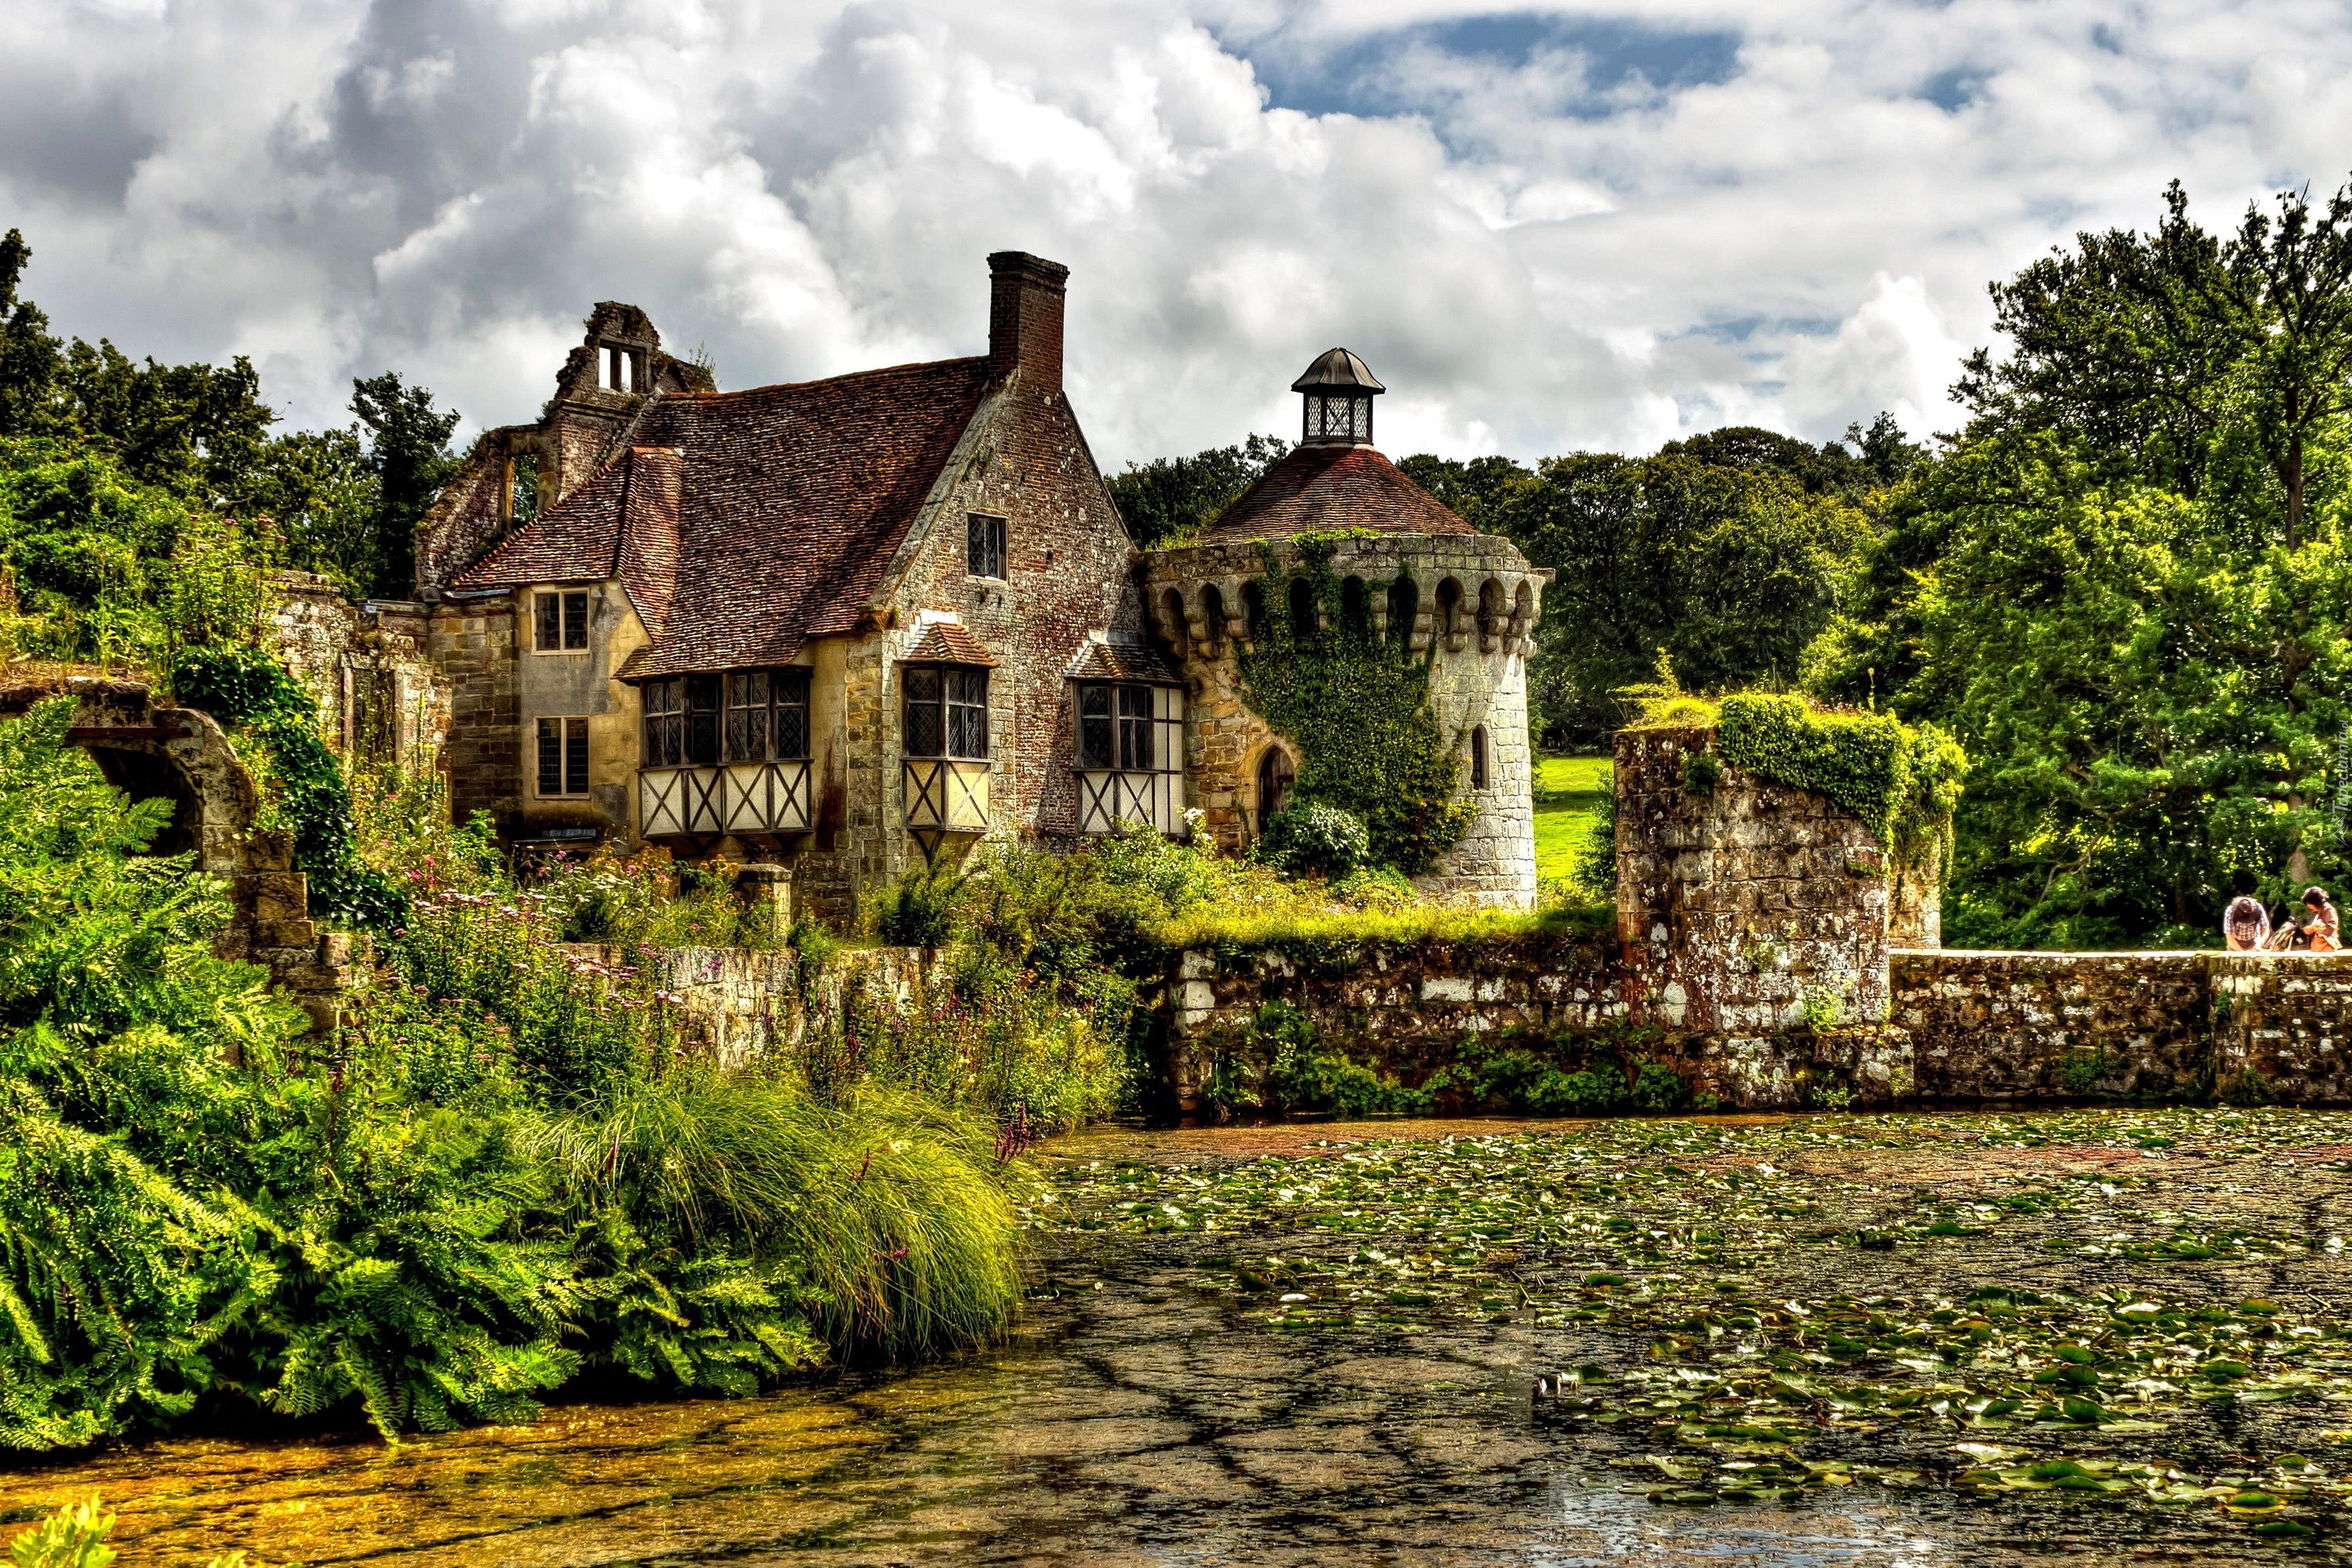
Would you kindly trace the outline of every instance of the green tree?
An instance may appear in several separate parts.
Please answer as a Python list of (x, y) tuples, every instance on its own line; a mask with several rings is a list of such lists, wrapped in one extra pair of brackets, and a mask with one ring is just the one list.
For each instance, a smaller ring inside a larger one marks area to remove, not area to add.
[(2352, 254), (2344, 192), (2318, 210), (2295, 192), (2219, 237), (2194, 224), (2176, 182), (2154, 232), (2091, 234), (1992, 289), (2010, 353), (1976, 352), (1956, 390), (1973, 409), (1969, 427), (1942, 458), (1915, 466), (1889, 500), (1888, 525), (1856, 574), (1846, 610), (1808, 652), (1807, 681), (1820, 695), (1859, 700), (1882, 693), (1902, 715), (1947, 725), (1974, 760), (1947, 898), (1947, 933), (1974, 943), (2076, 946), (2201, 936), (2231, 894), (2254, 890), (2273, 900), (2347, 868), (2330, 801), (2343, 794), (2351, 586), (2341, 534), (2352, 469)]
[(374, 593), (384, 597), (404, 597), (414, 587), (414, 536), (417, 525), (459, 464), (447, 445), (460, 416), (435, 409), (433, 394), (424, 387), (404, 387), (399, 373), (388, 372), (373, 378), (354, 381), (352, 408), (368, 437), (367, 468), (377, 483), (379, 562)]
[(1793, 681), (1808, 645), (1839, 607), (1844, 584), (1871, 533), (1869, 515), (1838, 485), (1811, 493), (1780, 465), (1753, 461), (1754, 442), (1735, 464), (1719, 443), (1638, 459), (1590, 452), (1544, 460), (1531, 480), (1512, 485), (1485, 513), (1488, 525), (1559, 574), (1546, 593), (1530, 679), (1540, 738), (1549, 745), (1592, 744), (1624, 720), (1614, 692), (1648, 678), (1663, 647), (1695, 690)]
[(1190, 457), (1161, 458), (1129, 466), (1106, 482), (1133, 542), (1141, 549), (1163, 548), (1182, 544), (1292, 449), (1292, 444), (1277, 437), (1252, 434), (1241, 445), (1203, 450)]
[[(2315, 210), (2305, 193), (2281, 192), (2274, 218), (2252, 203), (2237, 230), (2225, 237), (2210, 234), (2189, 216), (2187, 195), (2177, 180), (2166, 190), (2166, 216), (2152, 233), (2078, 234), (2074, 251), (2057, 251), (1992, 289), (1996, 328), (2012, 341), (2012, 353), (1999, 361), (1980, 348), (1968, 361), (1955, 392), (1971, 406), (1979, 434), (2002, 428), (2049, 430), (2084, 441), (2101, 463), (2195, 499), (2219, 483), (2245, 524), (2294, 549), (2306, 532), (2313, 443), (2352, 403), (2352, 186)], [(2247, 483), (2250, 458), (2266, 484)]]

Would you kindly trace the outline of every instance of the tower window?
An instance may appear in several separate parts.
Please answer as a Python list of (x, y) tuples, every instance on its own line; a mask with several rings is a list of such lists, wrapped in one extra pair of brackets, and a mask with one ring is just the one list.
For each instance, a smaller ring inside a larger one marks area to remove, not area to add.
[(1471, 785), (1474, 790), (1484, 790), (1489, 786), (1488, 744), (1486, 732), (1482, 725), (1473, 729), (1470, 735), (1470, 762)]
[(1007, 519), (973, 512), (968, 519), (968, 574), (975, 577), (1001, 579), (1005, 578)]
[(585, 717), (556, 717), (537, 720), (537, 794), (542, 797), (583, 796), (589, 792), (589, 722)]
[(534, 651), (542, 653), (581, 651), (588, 647), (588, 595), (583, 591), (538, 593), (534, 599)]

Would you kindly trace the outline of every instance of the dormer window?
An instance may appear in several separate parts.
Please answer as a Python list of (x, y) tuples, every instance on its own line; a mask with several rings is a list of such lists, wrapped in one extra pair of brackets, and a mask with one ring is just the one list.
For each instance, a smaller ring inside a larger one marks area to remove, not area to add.
[(1372, 440), (1372, 398), (1385, 390), (1360, 357), (1343, 348), (1333, 348), (1320, 356), (1292, 386), (1304, 399), (1302, 439), (1306, 445), (1370, 445)]

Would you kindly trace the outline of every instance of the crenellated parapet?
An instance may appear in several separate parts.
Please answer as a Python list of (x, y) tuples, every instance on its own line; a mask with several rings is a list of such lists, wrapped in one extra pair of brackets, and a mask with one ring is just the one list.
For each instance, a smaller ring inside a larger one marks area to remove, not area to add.
[[(1507, 539), (1479, 535), (1385, 534), (1330, 541), (1329, 571), (1341, 584), (1341, 615), (1360, 611), (1372, 634), (1401, 642), (1414, 654), (1475, 652), (1523, 658), (1531, 656), (1542, 588), (1553, 578), (1550, 570), (1531, 565)], [(1228, 659), (1253, 646), (1265, 616), (1292, 614), (1293, 584), (1306, 582), (1309, 563), (1295, 539), (1210, 543), (1153, 552), (1146, 557), (1145, 579), (1155, 627), (1166, 647), (1181, 661)], [(1312, 605), (1318, 630), (1330, 630), (1331, 610), (1308, 593), (1296, 595)]]

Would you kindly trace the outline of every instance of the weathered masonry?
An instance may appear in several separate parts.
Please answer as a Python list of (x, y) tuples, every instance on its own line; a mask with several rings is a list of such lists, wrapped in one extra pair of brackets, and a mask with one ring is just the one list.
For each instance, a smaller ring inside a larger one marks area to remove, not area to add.
[(352, 938), (319, 930), (310, 914), (307, 874), (294, 868), (292, 835), (257, 828), (260, 799), (256, 784), (216, 721), (204, 710), (157, 704), (145, 683), (76, 677), (58, 687), (0, 687), (0, 716), (19, 715), (42, 700), (63, 694), (77, 703), (66, 738), (83, 747), (110, 783), (134, 800), (167, 799), (173, 805), (171, 819), (150, 850), (158, 855), (192, 854), (197, 869), (221, 879), (231, 905), (228, 921), (213, 940), (216, 955), (262, 964), (322, 1032), (331, 1026), (352, 976)]
[[(1464, 839), (1418, 881), (1424, 891), (1516, 908), (1533, 904), (1536, 889), (1526, 677), (1547, 569), (1532, 566), (1508, 540), (1479, 534), (1371, 447), (1373, 397), (1384, 390), (1358, 356), (1338, 348), (1321, 356), (1292, 387), (1302, 395), (1304, 440), (1186, 545), (1145, 556), (1144, 594), (1160, 639), (1183, 667), (1190, 701), (1182, 759), (1207, 831), (1226, 849), (1240, 849), (1286, 801), (1300, 763), (1297, 742), (1255, 710), (1240, 662), (1278, 618), (1295, 646), (1307, 649), (1336, 637), (1386, 642), (1427, 667), (1429, 700), (1441, 731), (1457, 750), (1476, 814)], [(1338, 611), (1316, 589), (1318, 566), (1339, 583)]]
[(1685, 788), (1682, 758), (1710, 747), (1712, 731), (1692, 727), (1626, 730), (1617, 739), (1618, 879), (1615, 930), (1452, 942), (1365, 943), (1344, 951), (1186, 952), (1171, 964), (1167, 1088), (1179, 1115), (1206, 1115), (1211, 1075), (1250, 1057), (1263, 1007), (1278, 1001), (1305, 1014), (1328, 1047), (1417, 1087), (1474, 1041), (1527, 1043), (1574, 1064), (1596, 1050), (1663, 1062), (1730, 1110), (1914, 1103), (1993, 1105), (2071, 1100), (2224, 1098), (2315, 1105), (2352, 1103), (2352, 953), (1986, 952), (1938, 950), (1932, 868), (1891, 872), (1865, 825), (1821, 795), (1726, 768), (1709, 791)]

